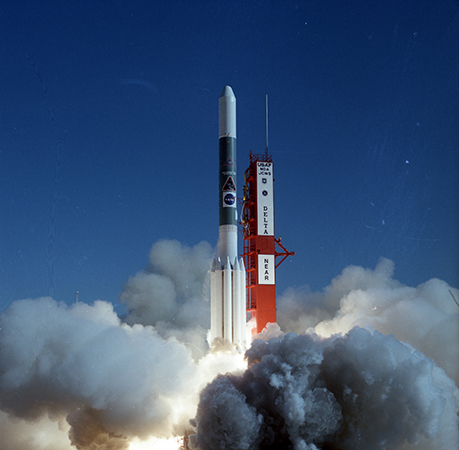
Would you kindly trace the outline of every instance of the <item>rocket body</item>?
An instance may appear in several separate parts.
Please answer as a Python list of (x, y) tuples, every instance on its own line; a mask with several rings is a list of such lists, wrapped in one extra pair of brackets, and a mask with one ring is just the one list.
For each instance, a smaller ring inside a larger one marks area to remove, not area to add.
[(230, 86), (225, 86), (219, 100), (219, 208), (219, 232), (218, 255), (224, 262), (228, 256), (232, 263), (237, 256), (237, 207), (236, 178), (237, 174), (236, 169), (236, 99)]
[(237, 179), (236, 156), (236, 99), (230, 86), (225, 86), (219, 99), (219, 236), (217, 256), (214, 260), (211, 273), (211, 342), (216, 338), (220, 338), (241, 347), (245, 347), (246, 313), (245, 269), (242, 258), (238, 258), (237, 232), (237, 196), (236, 185)]

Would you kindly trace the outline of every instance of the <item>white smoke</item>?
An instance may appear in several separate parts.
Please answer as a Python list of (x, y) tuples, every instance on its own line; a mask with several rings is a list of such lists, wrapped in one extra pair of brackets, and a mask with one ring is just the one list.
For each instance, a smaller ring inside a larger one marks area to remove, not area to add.
[(406, 286), (394, 279), (394, 263), (387, 259), (381, 259), (374, 270), (350, 265), (324, 289), (322, 293), (310, 293), (304, 288), (287, 290), (278, 302), (278, 322), (283, 330), (301, 333), (312, 330), (322, 337), (328, 337), (336, 333), (345, 333), (357, 326), (377, 330), (386, 335), (393, 335), (400, 341), (408, 343), (432, 359), (459, 385), (459, 310), (451, 295), (459, 300), (459, 290), (451, 287), (445, 282), (437, 279), (432, 279), (415, 288)]
[[(189, 425), (189, 419), (194, 416), (200, 390), (221, 371), (241, 370), (244, 366), (242, 356), (228, 353), (206, 354), (208, 348), (205, 340), (210, 314), (206, 293), (206, 278), (211, 259), (211, 246), (205, 242), (189, 248), (175, 241), (160, 241), (151, 248), (149, 266), (127, 282), (120, 296), (128, 307), (130, 313), (122, 321), (115, 313), (110, 303), (98, 300), (92, 304), (76, 303), (70, 306), (47, 297), (14, 301), (0, 316), (0, 433), (2, 450), (60, 450), (75, 448), (82, 450), (107, 450), (130, 449), (132, 443), (149, 437), (166, 438), (181, 435)], [(199, 363), (192, 357), (193, 353), (201, 357)]]
[(150, 252), (148, 267), (129, 279), (120, 295), (120, 301), (125, 304), (130, 314), (124, 320), (129, 324), (153, 325), (160, 335), (166, 338), (173, 336), (179, 340), (192, 346), (193, 356), (200, 359), (207, 351), (206, 334), (210, 324), (210, 307), (207, 277), (211, 264), (213, 250), (209, 243), (203, 241), (191, 248), (183, 245), (175, 240), (162, 240), (154, 244)]
[[(205, 423), (211, 428), (212, 417), (204, 417), (201, 409), (196, 413), (200, 391), (219, 373), (240, 373), (229, 377), (220, 377), (203, 392), (201, 402), (216, 402), (213, 411), (227, 418), (220, 424), (229, 442), (260, 442), (260, 429), (275, 440), (276, 428), (267, 411), (276, 409), (275, 419), (287, 416), (281, 436), (284, 445), (304, 449), (317, 447), (337, 436), (345, 440), (353, 439), (350, 429), (362, 429), (362, 439), (371, 439), (364, 434), (375, 403), (372, 396), (387, 397), (378, 409), (385, 414), (398, 404), (398, 383), (412, 395), (405, 398), (405, 423), (415, 424), (392, 432), (403, 441), (420, 440), (418, 449), (457, 448), (457, 389), (439, 367), (443, 367), (451, 379), (457, 376), (457, 312), (447, 284), (435, 279), (415, 288), (403, 286), (392, 278), (393, 264), (385, 259), (373, 270), (350, 266), (321, 293), (311, 294), (299, 289), (288, 291), (279, 302), (279, 322), (284, 331), (315, 332), (324, 335), (351, 330), (355, 325), (395, 336), (433, 358), (439, 368), (418, 352), (374, 331), (354, 330), (346, 337), (333, 337), (323, 342), (315, 335), (282, 338), (283, 333), (273, 325), (249, 353), (250, 371), (240, 356), (229, 353), (209, 353), (205, 338), (209, 325), (209, 310), (207, 277), (212, 255), (211, 245), (203, 242), (191, 248), (174, 241), (160, 241), (151, 248), (149, 266), (127, 281), (119, 297), (129, 311), (126, 317), (119, 319), (108, 302), (98, 301), (91, 305), (79, 303), (69, 306), (49, 298), (17, 300), (0, 315), (0, 433), (2, 450), (108, 450), (144, 448), (138, 439), (175, 437), (182, 434), (190, 418), (196, 417), (198, 438), (213, 442)], [(324, 374), (331, 380), (347, 367), (353, 367), (352, 383), (331, 387)], [(253, 374), (270, 382), (261, 388), (255, 383), (244, 384)], [(267, 402), (260, 413), (260, 405), (247, 402), (251, 394), (255, 399), (260, 388), (260, 401)], [(381, 437), (394, 422), (378, 422)], [(283, 355), (276, 354), (276, 347), (283, 348)]]
[[(3, 411), (25, 419), (38, 419), (47, 413), (58, 418), (65, 414), (72, 428), (71, 434), (74, 444), (85, 443), (87, 434), (102, 435), (106, 429), (107, 439), (120, 441), (118, 448), (125, 448), (121, 443), (131, 436), (147, 437), (152, 434), (169, 437), (175, 423), (185, 422), (194, 409), (183, 410), (183, 418), (176, 415), (175, 403), (187, 404), (188, 396), (183, 396), (189, 389), (190, 380), (194, 380), (196, 369), (189, 350), (175, 339), (163, 340), (152, 327), (122, 325), (109, 303), (98, 301), (91, 306), (79, 302), (69, 307), (48, 298), (16, 301), (0, 317), (1, 334), (0, 347), (1, 374), (0, 381), (0, 404)], [(80, 448), (91, 448), (82, 444)]]

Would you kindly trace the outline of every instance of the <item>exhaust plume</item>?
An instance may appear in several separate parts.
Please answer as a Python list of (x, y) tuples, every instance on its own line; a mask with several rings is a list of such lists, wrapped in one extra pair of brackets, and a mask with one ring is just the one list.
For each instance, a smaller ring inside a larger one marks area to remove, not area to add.
[[(231, 448), (288, 449), (406, 449), (413, 448), (425, 450), (458, 448), (459, 370), (458, 330), (459, 310), (451, 298), (451, 291), (456, 298), (459, 292), (440, 280), (433, 279), (414, 288), (405, 286), (393, 278), (394, 262), (382, 258), (374, 270), (350, 265), (320, 293), (310, 293), (306, 287), (287, 290), (279, 300), (278, 321), (283, 331), (300, 333), (283, 336), (279, 329), (269, 327), (247, 352), (249, 367), (243, 376), (221, 376), (203, 391), (195, 421), (198, 431), (191, 442), (202, 450)], [(236, 428), (232, 421), (238, 417), (248, 419), (243, 432), (225, 433)]]
[[(164, 240), (152, 246), (149, 266), (127, 282), (121, 294), (122, 300), (128, 305), (129, 313), (122, 321), (115, 313), (110, 303), (99, 300), (93, 304), (77, 303), (70, 306), (47, 297), (14, 301), (0, 316), (0, 429), (3, 450), (110, 450), (129, 449), (136, 442), (154, 437), (161, 439), (181, 435), (195, 413), (200, 390), (221, 371), (227, 372), (244, 369), (242, 355), (206, 353), (208, 349), (205, 339), (209, 321), (208, 302), (203, 294), (206, 290), (206, 278), (211, 260), (211, 246), (204, 242), (190, 248), (177, 242)], [(198, 363), (192, 356), (192, 352), (200, 359)]]
[(71, 426), (70, 436), (74, 445), (80, 449), (91, 449), (92, 435), (103, 436), (111, 444), (105, 448), (126, 448), (127, 438), (133, 436), (145, 438), (153, 434), (163, 437), (172, 435), (174, 423), (186, 424), (188, 417), (193, 414), (193, 401), (190, 409), (184, 409), (181, 416), (174, 407), (175, 403), (187, 405), (190, 379), (194, 380), (196, 369), (189, 350), (174, 338), (163, 340), (152, 327), (122, 325), (109, 303), (97, 301), (92, 306), (78, 302), (70, 307), (49, 298), (13, 302), (0, 318), (0, 406), (3, 411), (25, 420), (35, 420), (45, 415), (58, 418), (64, 415)]
[(452, 300), (450, 291), (459, 299), (459, 290), (452, 288), (445, 282), (438, 279), (432, 279), (415, 287), (408, 287), (393, 278), (394, 272), (394, 263), (387, 259), (382, 258), (374, 270), (356, 266), (349, 266), (320, 293), (310, 293), (306, 287), (287, 290), (279, 299), (278, 322), (284, 332), (292, 331), (299, 334), (312, 331), (323, 337), (328, 337), (337, 333), (346, 333), (356, 326), (380, 331), (383, 335), (393, 335), (399, 340), (412, 346), (434, 360), (436, 364), (444, 369), (447, 375), (459, 384), (459, 308)]
[(350, 266), (321, 293), (310, 293), (305, 289), (289, 289), (279, 301), (279, 326), (271, 325), (247, 352), (249, 368), (240, 355), (224, 352), (210, 353), (205, 338), (209, 327), (208, 274), (212, 255), (212, 246), (203, 242), (190, 248), (175, 241), (163, 240), (153, 245), (148, 266), (126, 282), (119, 297), (129, 310), (125, 318), (118, 318), (110, 303), (98, 300), (94, 304), (76, 303), (70, 306), (47, 297), (14, 301), (0, 316), (0, 431), (3, 450), (110, 450), (146, 448), (141, 440), (166, 438), (181, 435), (193, 416), (197, 427), (192, 443), (207, 448), (243, 448), (346, 449), (359, 442), (373, 448), (409, 449), (419, 440), (416, 450), (457, 448), (457, 387), (444, 373), (457, 380), (458, 310), (448, 290), (458, 299), (459, 292), (440, 280), (431, 280), (413, 289), (393, 279), (393, 262), (383, 259), (374, 270)]
[(346, 336), (336, 336), (323, 340), (316, 335), (297, 335), (293, 333), (270, 340), (255, 340), (246, 354), (249, 367), (242, 376), (220, 375), (202, 391), (195, 422), (197, 432), (192, 437), (192, 445), (202, 450), (238, 449), (283, 449), (306, 450), (329, 449), (353, 450), (358, 449), (408, 449), (419, 443), (416, 449), (456, 449), (459, 442), (457, 425), (458, 389), (439, 367), (419, 352), (392, 337), (355, 327)]
[(129, 312), (124, 320), (129, 324), (153, 325), (160, 335), (166, 338), (173, 336), (180, 341), (192, 345), (193, 356), (200, 359), (208, 350), (206, 336), (210, 323), (210, 311), (207, 276), (211, 265), (213, 250), (209, 243), (203, 241), (190, 248), (175, 240), (161, 240), (153, 245), (149, 257), (149, 264), (146, 269), (139, 272), (125, 284), (119, 298), (121, 302), (125, 304)]

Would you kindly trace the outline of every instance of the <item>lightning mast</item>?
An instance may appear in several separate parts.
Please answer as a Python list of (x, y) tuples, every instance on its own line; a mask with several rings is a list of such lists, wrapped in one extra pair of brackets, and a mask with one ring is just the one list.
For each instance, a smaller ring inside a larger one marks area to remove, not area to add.
[(287, 251), (281, 243), (281, 238), (275, 238), (274, 231), (274, 215), (273, 162), (272, 157), (268, 152), (268, 99), (266, 95), (266, 148), (264, 154), (255, 154), (250, 150), (250, 164), (244, 175), (245, 181), (243, 197), (242, 217), (243, 233), (243, 255), (246, 271), (247, 303), (246, 301), (247, 320), (255, 323), (251, 334), (258, 334), (265, 328), (267, 324), (276, 322), (276, 269), (287, 257), (295, 254)]

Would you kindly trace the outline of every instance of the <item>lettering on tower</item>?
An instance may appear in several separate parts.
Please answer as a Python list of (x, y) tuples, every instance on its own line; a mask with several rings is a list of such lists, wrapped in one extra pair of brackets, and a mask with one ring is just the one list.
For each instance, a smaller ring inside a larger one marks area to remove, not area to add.
[(257, 234), (263, 236), (274, 236), (274, 212), (273, 189), (273, 163), (267, 162), (257, 162), (257, 203), (258, 207), (257, 214)]
[(269, 285), (275, 285), (275, 255), (266, 255), (258, 254), (258, 284)]

